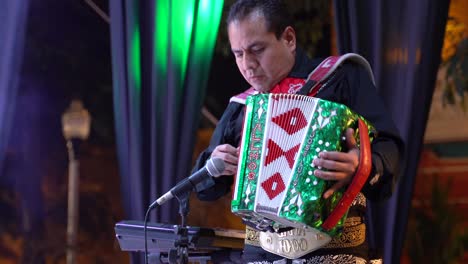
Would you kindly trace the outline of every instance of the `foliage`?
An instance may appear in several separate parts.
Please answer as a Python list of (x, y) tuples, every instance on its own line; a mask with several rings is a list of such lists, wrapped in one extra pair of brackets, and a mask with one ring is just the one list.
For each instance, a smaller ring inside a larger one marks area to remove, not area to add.
[(468, 62), (467, 58), (468, 52), (468, 38), (466, 38), (460, 42), (457, 48), (456, 54), (446, 62), (447, 70), (445, 78), (444, 97), (444, 103), (452, 104), (457, 104), (457, 95), (459, 98), (459, 103), (464, 110), (468, 109), (468, 105), (466, 101), (466, 97), (468, 93), (468, 77), (464, 74), (468, 72)]
[(468, 110), (468, 105), (466, 101), (468, 93), (468, 79), (466, 75), (468, 71), (468, 62), (467, 58), (468, 52), (468, 38), (464, 37), (465, 35), (466, 29), (464, 25), (459, 23), (454, 19), (449, 19), (446, 28), (446, 33), (444, 41), (444, 46), (442, 52), (442, 66), (447, 69), (444, 79), (444, 92), (443, 96), (444, 104), (449, 104), (453, 105), (458, 104), (465, 110)]
[[(316, 0), (312, 1), (308, 0), (296, 0), (294, 1), (285, 1), (288, 9), (295, 20), (295, 29), (299, 46), (303, 48), (310, 57), (315, 57), (317, 50), (317, 44), (324, 39), (323, 29), (330, 26), (330, 1), (324, 0)], [(216, 45), (216, 52), (224, 56), (228, 56), (231, 54), (225, 21), (230, 7), (236, 0), (225, 0), (223, 12)]]
[(455, 210), (448, 202), (448, 195), (451, 188), (451, 181), (444, 185), (439, 182), (438, 178), (435, 175), (432, 183), (430, 200), (421, 206), (413, 209), (411, 213), (406, 243), (406, 247), (412, 263), (456, 263), (464, 253), (464, 250), (468, 249), (468, 232), (461, 227), (462, 222)]

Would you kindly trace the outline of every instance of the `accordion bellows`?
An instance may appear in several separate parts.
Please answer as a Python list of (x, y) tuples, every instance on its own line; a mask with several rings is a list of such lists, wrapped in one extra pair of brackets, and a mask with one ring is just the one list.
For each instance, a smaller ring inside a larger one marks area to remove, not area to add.
[[(261, 231), (274, 230), (290, 227), (320, 230), (332, 236), (341, 231), (346, 215), (330, 230), (323, 230), (322, 224), (337, 204), (344, 192), (337, 192), (328, 199), (323, 199), (322, 195), (333, 183), (313, 176), (316, 169), (312, 163), (321, 151), (345, 151), (344, 133), (348, 127), (355, 128), (355, 135), (359, 145), (358, 128), (358, 120), (363, 118), (344, 105), (312, 97), (292, 94), (256, 94), (248, 97), (246, 101), (246, 109), (243, 132), (240, 149), (240, 158), (231, 208), (233, 213), (243, 218), (246, 223)], [(373, 130), (373, 126), (364, 120), (369, 132)]]

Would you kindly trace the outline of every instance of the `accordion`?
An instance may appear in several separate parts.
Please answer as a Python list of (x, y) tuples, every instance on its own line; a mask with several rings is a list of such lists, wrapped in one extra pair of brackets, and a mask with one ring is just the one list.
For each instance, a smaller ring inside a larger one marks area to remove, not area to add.
[[(245, 117), (240, 150), (239, 162), (231, 206), (231, 211), (242, 218), (246, 224), (260, 231), (276, 231), (297, 228), (316, 231), (331, 236), (339, 234), (343, 226), (349, 206), (363, 186), (371, 170), (370, 143), (373, 126), (362, 117), (344, 105), (312, 97), (293, 94), (258, 94), (249, 96), (246, 101)], [(347, 128), (354, 128), (356, 140), (360, 148), (360, 163), (358, 171), (346, 190), (336, 192), (330, 197), (324, 200), (323, 193), (334, 183), (314, 176), (315, 167), (312, 162), (320, 152), (331, 151), (346, 151), (345, 132)]]

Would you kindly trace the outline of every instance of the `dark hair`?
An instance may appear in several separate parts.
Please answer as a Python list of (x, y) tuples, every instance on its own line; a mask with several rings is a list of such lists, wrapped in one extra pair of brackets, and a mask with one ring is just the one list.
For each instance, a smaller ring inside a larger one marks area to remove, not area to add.
[(257, 11), (265, 17), (267, 32), (273, 32), (279, 40), (281, 35), (287, 26), (292, 26), (292, 22), (291, 17), (288, 11), (286, 6), (282, 0), (238, 0), (231, 6), (226, 22), (228, 27), (232, 21), (241, 21), (249, 16), (253, 12)]

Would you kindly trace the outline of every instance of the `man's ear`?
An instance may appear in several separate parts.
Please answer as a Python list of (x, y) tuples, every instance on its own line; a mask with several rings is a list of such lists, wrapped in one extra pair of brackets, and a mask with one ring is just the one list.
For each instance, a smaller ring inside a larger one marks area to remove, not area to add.
[(296, 35), (295, 31), (291, 26), (287, 26), (283, 32), (282, 34), (282, 38), (285, 43), (285, 45), (291, 49), (291, 50), (295, 50), (296, 48)]

